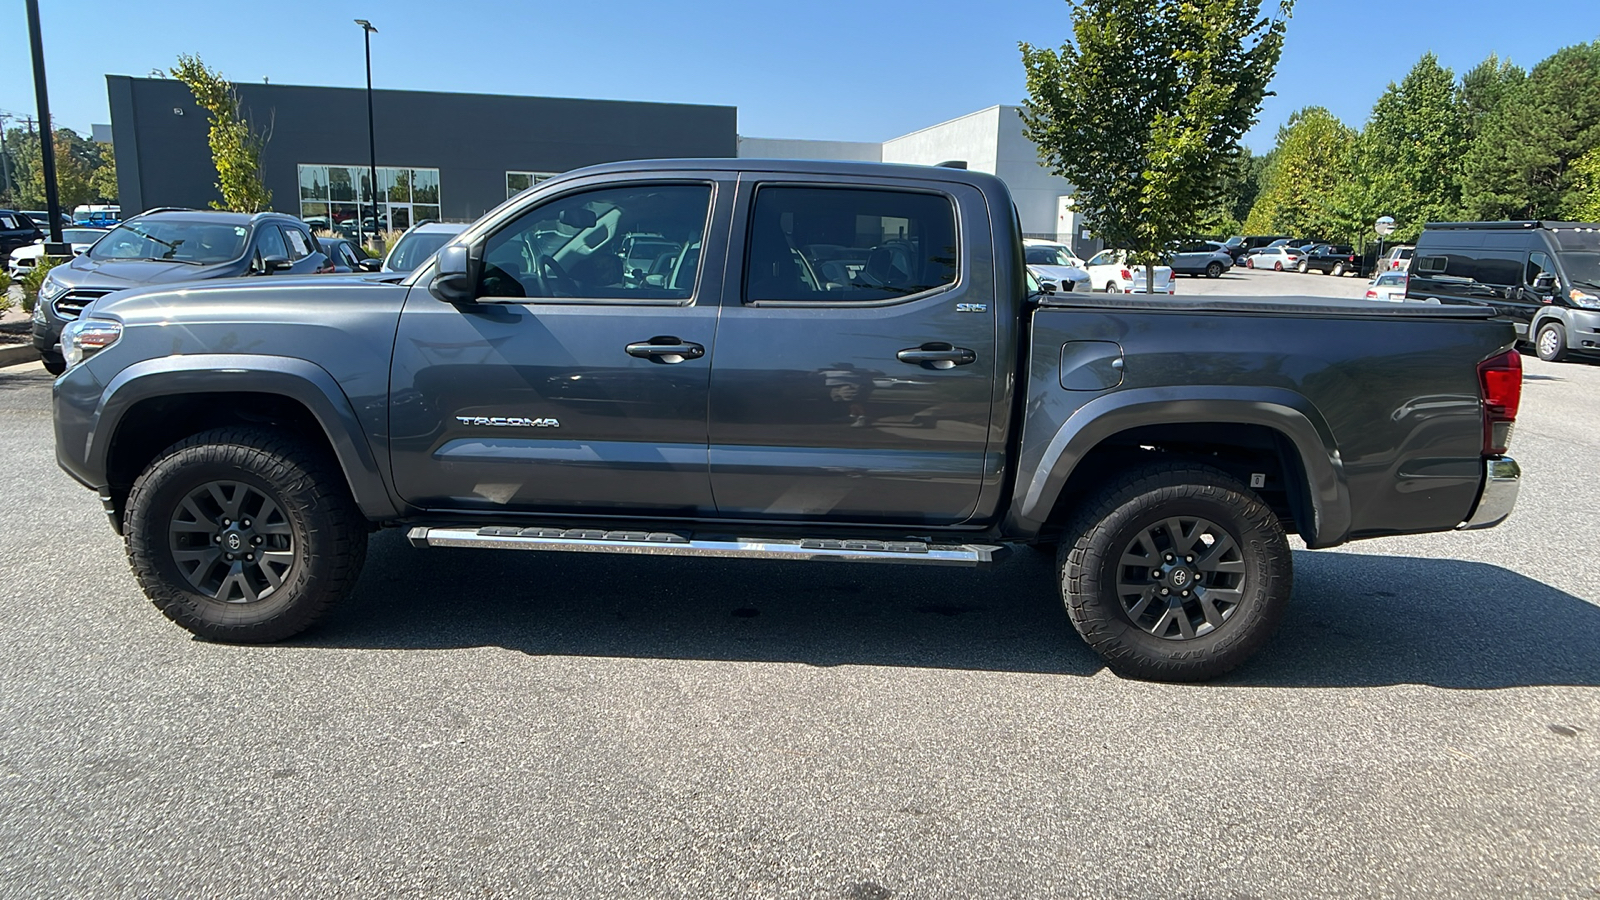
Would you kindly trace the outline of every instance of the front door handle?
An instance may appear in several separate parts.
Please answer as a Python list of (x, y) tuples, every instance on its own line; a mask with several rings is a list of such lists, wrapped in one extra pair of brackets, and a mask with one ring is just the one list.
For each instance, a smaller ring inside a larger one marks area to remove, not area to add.
[(919, 347), (904, 349), (897, 353), (897, 357), (900, 361), (921, 366), (926, 369), (942, 370), (973, 363), (977, 357), (973, 350), (954, 346), (943, 342), (928, 342)]
[(699, 344), (685, 341), (675, 336), (656, 336), (647, 341), (631, 343), (626, 346), (626, 352), (632, 356), (666, 364), (675, 364), (704, 356), (705, 348)]

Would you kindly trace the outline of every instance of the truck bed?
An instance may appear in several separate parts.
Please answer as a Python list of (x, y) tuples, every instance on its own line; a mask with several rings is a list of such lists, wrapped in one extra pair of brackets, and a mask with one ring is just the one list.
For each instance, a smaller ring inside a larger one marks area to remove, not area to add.
[(1212, 296), (1186, 299), (1130, 294), (1067, 294), (1044, 295), (1038, 305), (1044, 308), (1119, 310), (1146, 312), (1206, 313), (1303, 316), (1327, 316), (1369, 318), (1486, 319), (1497, 314), (1487, 305), (1431, 303), (1419, 301), (1383, 302), (1370, 300), (1296, 296), (1272, 297), (1238, 297)]

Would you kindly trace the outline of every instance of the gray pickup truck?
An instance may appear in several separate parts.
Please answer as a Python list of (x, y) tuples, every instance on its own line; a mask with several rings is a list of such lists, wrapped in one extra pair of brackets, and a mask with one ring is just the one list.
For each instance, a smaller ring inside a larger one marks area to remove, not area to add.
[(948, 168), (746, 160), (674, 160), (603, 165), (551, 179), (487, 215), (410, 275), (226, 281), (119, 292), (94, 301), (64, 332), (69, 368), (53, 388), (59, 463), (99, 495), (146, 594), (172, 620), (205, 639), (261, 643), (302, 632), (357, 583), (371, 530), (399, 526), (416, 546), (970, 566), (992, 564), (1016, 544), (1054, 551), (1065, 610), (1081, 634), (1120, 674), (1163, 680), (1203, 680), (1234, 668), (1266, 641), (1291, 596), (1290, 532), (1314, 549), (1384, 535), (1494, 526), (1511, 512), (1521, 473), (1505, 452), (1522, 384), (1512, 329), (1486, 308), (1295, 299), (1180, 301), (1030, 291), (1015, 208), (1004, 184), (990, 175)]

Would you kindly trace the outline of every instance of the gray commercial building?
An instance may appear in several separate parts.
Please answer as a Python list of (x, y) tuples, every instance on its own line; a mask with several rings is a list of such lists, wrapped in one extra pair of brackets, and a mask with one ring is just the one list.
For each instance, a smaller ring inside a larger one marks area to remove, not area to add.
[[(737, 155), (737, 109), (723, 106), (404, 91), (373, 91), (380, 223), (396, 229), (423, 219), (471, 220), (544, 177), (581, 166), (637, 158), (732, 157)], [(373, 198), (370, 188), (366, 90), (360, 89), (241, 83), (235, 85), (245, 116), (267, 138), (261, 162), (274, 209), (350, 231), (359, 216), (371, 223)], [(208, 143), (208, 116), (181, 81), (107, 75), (121, 207), (128, 213), (160, 206), (203, 207), (220, 198)]]

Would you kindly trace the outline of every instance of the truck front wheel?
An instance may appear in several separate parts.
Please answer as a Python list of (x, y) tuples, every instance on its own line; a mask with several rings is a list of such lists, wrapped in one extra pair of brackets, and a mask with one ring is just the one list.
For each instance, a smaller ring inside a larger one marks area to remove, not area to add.
[(1096, 495), (1067, 530), (1056, 559), (1063, 598), (1073, 625), (1114, 671), (1129, 677), (1165, 681), (1200, 681), (1220, 676), (1244, 662), (1262, 646), (1281, 620), (1292, 589), (1292, 556), (1283, 530), (1272, 510), (1238, 481), (1218, 470), (1199, 465), (1163, 464), (1132, 471)]
[(333, 602), (353, 589), (365, 558), (368, 529), (333, 461), (302, 442), (262, 428), (220, 428), (192, 436), (164, 451), (137, 479), (127, 501), (125, 540), (129, 561), (147, 597), (171, 620), (203, 639), (239, 643), (259, 643), (285, 639), (313, 625)]

